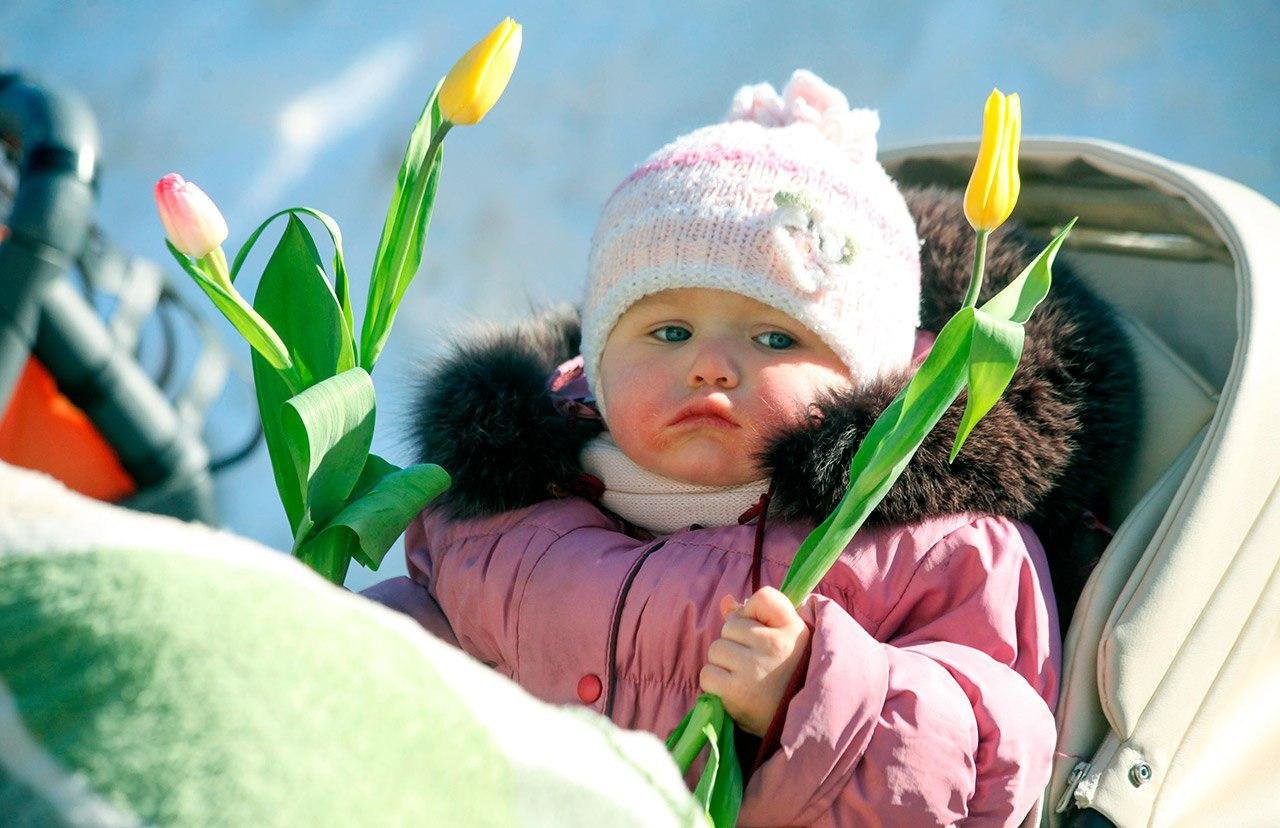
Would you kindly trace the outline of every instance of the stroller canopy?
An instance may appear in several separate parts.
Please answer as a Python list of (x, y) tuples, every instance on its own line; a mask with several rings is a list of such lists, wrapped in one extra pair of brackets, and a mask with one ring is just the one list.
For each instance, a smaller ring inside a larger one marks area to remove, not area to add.
[[(1280, 713), (1273, 704), (1258, 704), (1280, 680), (1280, 578), (1280, 506), (1275, 495), (1280, 471), (1280, 441), (1273, 436), (1280, 398), (1276, 369), (1280, 361), (1280, 281), (1280, 208), (1249, 188), (1214, 174), (1111, 143), (1071, 139), (1029, 139), (1022, 146), (1023, 188), (1015, 218), (1045, 235), (1076, 214), (1081, 218), (1065, 249), (1093, 289), (1120, 309), (1138, 357), (1144, 409), (1140, 442), (1132, 466), (1122, 470), (1112, 496), (1114, 518), (1124, 518), (1077, 607), (1067, 638), (1054, 779), (1044, 809), (1048, 825), (1063, 820), (1076, 808), (1091, 809), (1122, 825), (1280, 820), (1273, 770), (1280, 753)], [(887, 169), (903, 184), (966, 185), (977, 142), (946, 142), (905, 147), (883, 154)]]

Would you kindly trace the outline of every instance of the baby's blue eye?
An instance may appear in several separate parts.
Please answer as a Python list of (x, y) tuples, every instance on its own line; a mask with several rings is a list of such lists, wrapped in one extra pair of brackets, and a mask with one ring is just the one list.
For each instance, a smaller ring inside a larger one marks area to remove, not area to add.
[(668, 342), (682, 342), (688, 340), (692, 334), (688, 329), (677, 325), (668, 325), (658, 328), (650, 334), (661, 341)]
[(784, 350), (792, 347), (795, 343), (794, 338), (787, 334), (779, 331), (768, 331), (754, 337), (755, 341), (771, 349)]

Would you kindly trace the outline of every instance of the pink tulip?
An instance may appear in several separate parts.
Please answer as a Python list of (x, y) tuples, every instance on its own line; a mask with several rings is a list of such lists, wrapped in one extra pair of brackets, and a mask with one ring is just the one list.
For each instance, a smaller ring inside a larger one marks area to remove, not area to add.
[(195, 184), (184, 180), (178, 173), (170, 173), (160, 178), (153, 189), (160, 218), (168, 238), (176, 249), (198, 260), (219, 248), (228, 236), (228, 228), (222, 215), (211, 199)]

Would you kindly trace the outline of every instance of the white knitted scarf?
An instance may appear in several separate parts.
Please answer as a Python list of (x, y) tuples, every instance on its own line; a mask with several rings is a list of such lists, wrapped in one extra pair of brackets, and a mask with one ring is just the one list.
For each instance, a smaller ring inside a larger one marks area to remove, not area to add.
[(624, 454), (608, 433), (604, 432), (587, 443), (580, 456), (583, 470), (604, 482), (605, 490), (601, 499), (604, 506), (631, 523), (658, 534), (668, 534), (693, 524), (705, 526), (723, 526), (736, 524), (740, 515), (756, 503), (770, 486), (767, 478), (732, 487), (718, 487), (693, 484), (667, 478), (642, 468)]

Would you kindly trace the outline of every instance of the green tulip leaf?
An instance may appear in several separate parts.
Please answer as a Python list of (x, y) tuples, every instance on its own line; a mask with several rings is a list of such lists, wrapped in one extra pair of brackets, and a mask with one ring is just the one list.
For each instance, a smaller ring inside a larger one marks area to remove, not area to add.
[(189, 257), (177, 250), (167, 239), (166, 245), (174, 258), (250, 345), (254, 352), (259, 354), (275, 368), (283, 370), (290, 367), (291, 359), (281, 338), (268, 322), (261, 316), (234, 290), (228, 290), (210, 277)]
[(300, 220), (290, 215), (284, 232), (266, 267), (256, 293), (254, 305), (280, 334), (297, 369), (303, 389), (356, 366), (354, 346), (344, 330), (344, 318), (339, 302), (325, 274), (324, 266), (309, 230)]
[(367, 569), (377, 570), (386, 552), (404, 532), (406, 526), (437, 496), (449, 486), (450, 480), (444, 469), (432, 464), (417, 465), (400, 469), (373, 454), (369, 456), (368, 461), (351, 497), (343, 508), (320, 533), (319, 538), (332, 534), (342, 537), (341, 545)]
[[(297, 558), (332, 583), (339, 586), (345, 583), (351, 561), (356, 555), (358, 540), (353, 538), (349, 532), (323, 530), (318, 533), (314, 533), (295, 548), (294, 553)], [(349, 503), (364, 495), (381, 479), (399, 468), (375, 455), (369, 454), (349, 499)]]
[(692, 708), (666, 739), (666, 746), (682, 773), (687, 771), (702, 751), (704, 746), (708, 748), (708, 757), (694, 794), (715, 826), (734, 826), (742, 801), (744, 782), (734, 743), (734, 722), (724, 709), (722, 700), (717, 696), (705, 693), (699, 696)]
[(352, 556), (349, 538), (339, 533), (322, 533), (303, 542), (294, 550), (294, 554), (298, 559), (331, 583), (340, 586), (345, 582)]
[(366, 458), (364, 466), (348, 501), (349, 503), (363, 496), (370, 491), (384, 478), (391, 474), (401, 471), (401, 468), (377, 455), (370, 453)]
[(978, 309), (974, 314), (974, 324), (968, 364), (968, 397), (948, 461), (953, 463), (968, 436), (980, 419), (988, 413), (1004, 392), (1018, 365), (1024, 344), (1024, 329), (1020, 323), (998, 318)]
[[(1027, 320), (1051, 287), (1051, 265), (1059, 248), (1077, 220), (1073, 219), (1013, 281), (978, 310), (966, 307), (958, 311), (940, 332), (931, 351), (909, 383), (872, 426), (851, 461), (849, 487), (838, 508), (808, 535), (801, 545), (780, 589), (797, 606), (815, 587), (892, 486), (924, 440), (974, 375), (980, 385), (965, 411), (953, 456), (972, 428), (1004, 391), (1021, 354), (1021, 324)], [(1002, 323), (1019, 326), (1017, 333)], [(975, 349), (975, 336), (984, 339)], [(981, 334), (975, 333), (980, 323), (984, 326)]]
[(304, 511), (306, 479), (299, 477), (282, 423), (284, 402), (316, 382), (355, 367), (354, 344), (343, 333), (342, 314), (337, 300), (324, 275), (323, 266), (306, 227), (292, 215), (265, 269), (254, 298), (254, 308), (283, 338), (294, 365), (295, 377), (283, 376), (255, 352), (253, 356), (254, 383), (264, 434), (276, 483), (293, 535), (297, 535)]
[(1022, 324), (1026, 323), (1037, 306), (1047, 295), (1052, 283), (1051, 268), (1057, 252), (1077, 221), (1075, 216), (1067, 224), (1017, 277), (982, 306), (982, 310), (990, 316)]
[(443, 145), (439, 142), (442, 120), (438, 103), (439, 83), (427, 101), (411, 135), (399, 173), (374, 261), (360, 341), (361, 365), (371, 371), (388, 337), (400, 301), (421, 264), (422, 253), (436, 195), (443, 158)]
[(373, 435), (375, 416), (375, 394), (371, 378), (363, 369), (353, 368), (314, 385), (286, 402), (282, 414), (282, 422), (298, 478), (306, 483), (305, 516), (304, 525), (323, 527), (343, 508), (359, 481), (365, 467)]
[(297, 474), (282, 423), (282, 412), (284, 403), (293, 396), (293, 391), (282, 375), (254, 352), (252, 362), (254, 384), (264, 436), (275, 482), (292, 533), (296, 535), (304, 513), (305, 487), (303, 480)]
[(742, 801), (744, 784), (741, 767), (738, 760), (734, 740), (734, 720), (725, 713), (721, 718), (716, 746), (719, 754), (719, 759), (714, 782), (711, 789), (707, 812), (715, 826), (723, 826), (729, 828), (736, 825)]
[[(973, 308), (962, 308), (948, 322), (939, 333), (930, 351), (907, 385), (902, 395), (903, 405), (899, 420), (915, 411), (933, 408), (938, 400), (944, 397), (954, 382), (948, 382), (957, 367), (967, 364), (974, 323), (975, 313)], [(886, 431), (898, 425), (896, 421), (885, 424)]]
[(266, 228), (276, 219), (285, 215), (293, 216), (299, 213), (312, 216), (321, 222), (329, 234), (334, 248), (333, 263), (336, 295), (342, 312), (347, 336), (354, 348), (354, 326), (349, 294), (349, 279), (346, 270), (341, 231), (334, 219), (323, 212), (305, 207), (295, 207), (282, 210), (270, 216), (259, 225), (240, 248), (235, 257), (230, 270), (230, 279), (233, 283), (240, 271), (248, 254)]
[(718, 741), (718, 731), (714, 722), (707, 722), (700, 730), (706, 741), (709, 751), (707, 762), (694, 792), (694, 796), (702, 805), (709, 816), (711, 809), (710, 801), (721, 759)]
[(797, 552), (780, 588), (797, 607), (832, 566), (847, 545), (904, 470), (917, 449), (964, 388), (975, 316), (972, 307), (958, 312), (942, 329), (928, 355), (911, 380), (874, 423), (853, 456), (850, 466), (850, 485), (837, 509), (807, 536)]

